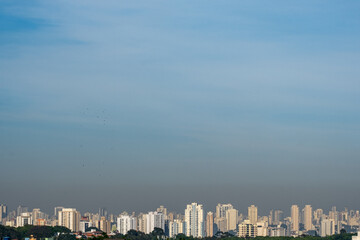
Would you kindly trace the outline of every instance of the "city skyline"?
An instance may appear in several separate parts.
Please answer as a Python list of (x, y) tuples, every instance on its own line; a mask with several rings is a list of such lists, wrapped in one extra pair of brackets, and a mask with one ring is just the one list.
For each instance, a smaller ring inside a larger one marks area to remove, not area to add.
[(114, 214), (103, 208), (99, 208), (98, 212), (89, 212), (81, 213), (78, 209), (60, 206), (54, 207), (53, 214), (46, 214), (39, 208), (30, 209), (24, 206), (19, 206), (15, 209), (9, 209), (5, 204), (0, 204), (0, 224), (9, 227), (23, 227), (27, 225), (52, 227), (59, 226), (66, 227), (75, 235), (79, 237), (84, 234), (89, 237), (94, 236), (103, 232), (112, 236), (119, 234), (126, 235), (131, 230), (149, 234), (159, 228), (164, 235), (172, 238), (179, 234), (202, 238), (206, 236), (211, 237), (218, 233), (227, 233), (240, 237), (269, 237), (289, 236), (296, 237), (305, 235), (326, 237), (346, 232), (354, 233), (360, 230), (360, 211), (356, 209), (338, 209), (335, 205), (328, 211), (321, 209), (314, 209), (308, 204), (304, 206), (291, 205), (291, 216), (283, 215), (283, 210), (273, 209), (266, 215), (258, 214), (258, 206), (252, 205), (248, 207), (247, 213), (240, 213), (231, 203), (218, 203), (213, 211), (205, 211), (202, 204), (194, 202), (187, 204), (182, 214), (175, 212), (162, 205), (155, 209), (139, 213), (123, 211), (119, 214)]
[[(52, 0), (1, 0), (0, 6), (0, 201), (13, 208), (20, 204), (49, 210), (54, 206), (62, 205), (76, 208), (81, 211), (105, 206), (110, 211), (116, 211), (119, 206), (138, 213), (162, 204), (179, 212), (190, 202), (202, 203), (205, 211), (221, 202), (230, 202), (239, 212), (246, 212), (250, 205), (261, 206), (259, 212), (284, 208), (284, 214), (290, 214), (290, 206), (311, 204), (313, 208), (358, 208), (360, 196), (360, 80), (360, 14), (360, 2), (355, 0), (343, 1), (273, 1), (233, 0), (225, 1), (146, 1)], [(245, 223), (242, 230), (248, 231), (250, 225)]]
[[(243, 214), (245, 218), (252, 222), (252, 224), (256, 223), (259, 220), (255, 217), (272, 215), (275, 220), (274, 211), (280, 211), (283, 218), (285, 214), (290, 217), (293, 216), (293, 206), (296, 210), (295, 214), (299, 220), (301, 216), (306, 216), (301, 212), (309, 207), (310, 207), (311, 219), (308, 221), (313, 222), (312, 214), (314, 217), (317, 210), (322, 210), (321, 214), (330, 212), (335, 210), (340, 212), (344, 210), (351, 211), (349, 210), (360, 211), (360, 207), (356, 208), (333, 206), (326, 208), (317, 206), (315, 207), (311, 204), (293, 204), (286, 207), (265, 209), (260, 206), (252, 204), (241, 211), (236, 204), (225, 202), (222, 203), (217, 203), (215, 206), (211, 207), (204, 203), (199, 203), (204, 212), (212, 212), (214, 218), (225, 218), (228, 210), (236, 210), (238, 214)], [(175, 209), (170, 208), (166, 205), (160, 204), (152, 208), (146, 209), (139, 211), (133, 211), (132, 209), (120, 208), (116, 210), (109, 209), (104, 206), (93, 209), (84, 209), (80, 206), (69, 206), (62, 204), (51, 207), (53, 208), (48, 209), (38, 206), (33, 207), (25, 205), (16, 205), (16, 207), (12, 207), (4, 202), (0, 202), (0, 206), (6, 206), (8, 213), (10, 210), (19, 212), (20, 207), (22, 212), (32, 212), (33, 209), (37, 210), (38, 209), (50, 216), (57, 212), (57, 208), (74, 209), (78, 209), (81, 213), (90, 212), (102, 215), (107, 214), (120, 215), (125, 212), (130, 213), (135, 213), (137, 214), (145, 212), (162, 212), (158, 206), (162, 207), (174, 213), (183, 213), (189, 205), (189, 201), (185, 204)], [(204, 219), (206, 219), (206, 215), (205, 213)]]

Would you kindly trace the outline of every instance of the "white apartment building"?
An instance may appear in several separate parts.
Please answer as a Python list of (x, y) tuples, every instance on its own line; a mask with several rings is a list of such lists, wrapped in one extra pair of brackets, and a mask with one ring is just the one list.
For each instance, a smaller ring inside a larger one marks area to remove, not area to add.
[(154, 230), (155, 226), (156, 228), (160, 228), (164, 230), (165, 230), (165, 222), (164, 215), (163, 213), (155, 212), (148, 212), (150, 213), (146, 214), (146, 232), (144, 233), (148, 234), (150, 233)]
[(184, 234), (185, 232), (185, 224), (182, 220), (178, 219), (173, 220), (175, 221), (170, 221), (169, 224), (169, 237), (174, 237), (179, 234), (181, 233)]
[(86, 232), (87, 229), (91, 227), (92, 227), (92, 225), (90, 221), (80, 221), (79, 224), (79, 231), (84, 232)]
[(250, 205), (252, 206), (248, 207), (248, 220), (249, 220), (251, 224), (255, 225), (257, 223), (258, 217), (258, 210), (256, 206), (254, 205)]
[(24, 212), (23, 214), (22, 212), (20, 216), (17, 216), (16, 221), (16, 226), (18, 227), (22, 227), (26, 225), (33, 225), (33, 221), (32, 214), (29, 212)]
[(119, 232), (120, 233), (125, 235), (130, 230), (136, 230), (137, 224), (136, 218), (132, 216), (126, 215), (120, 215), (117, 219), (117, 229)]
[(257, 222), (256, 225), (257, 232), (257, 236), (261, 236), (263, 237), (268, 236), (268, 222), (264, 221), (260, 221), (262, 222)]
[(291, 208), (291, 231), (296, 232), (300, 231), (299, 230), (299, 207), (296, 205), (292, 205)]
[(238, 223), (238, 210), (237, 210), (233, 208), (232, 209), (228, 209), (226, 212), (226, 219), (227, 227), (227, 231), (236, 231)]
[(72, 232), (76, 232), (79, 231), (80, 227), (80, 212), (76, 211), (76, 209), (72, 208), (63, 208), (62, 210), (58, 212), (58, 223), (61, 227), (62, 226), (69, 228)]
[(312, 209), (311, 205), (305, 205), (304, 210), (304, 227), (305, 231), (308, 231), (313, 229), (312, 220)]
[(277, 237), (286, 236), (286, 229), (279, 226), (277, 227), (273, 227), (269, 228), (269, 236), (272, 237)]
[(234, 209), (233, 208), (232, 204), (228, 203), (230, 204), (221, 204), (219, 203), (216, 207), (216, 216), (214, 217), (219, 218), (225, 218), (226, 216), (226, 211), (230, 209)]
[(214, 221), (217, 227), (217, 230), (220, 231), (224, 232), (228, 231), (227, 226), (226, 212), (231, 209), (233, 209), (233, 205), (229, 203), (227, 204), (223, 204), (219, 203), (218, 205), (217, 203), (216, 209)]
[(238, 236), (241, 237), (251, 237), (253, 238), (257, 236), (257, 229), (256, 225), (253, 224), (249, 221), (251, 220), (245, 220), (244, 222), (238, 225)]
[(202, 204), (192, 203), (193, 204), (188, 204), (186, 209), (185, 210), (186, 235), (188, 236), (199, 237), (203, 237), (205, 236), (204, 225), (204, 219), (203, 206)]
[(333, 219), (324, 219), (321, 221), (320, 230), (320, 236), (323, 237), (333, 235), (335, 234), (335, 220)]

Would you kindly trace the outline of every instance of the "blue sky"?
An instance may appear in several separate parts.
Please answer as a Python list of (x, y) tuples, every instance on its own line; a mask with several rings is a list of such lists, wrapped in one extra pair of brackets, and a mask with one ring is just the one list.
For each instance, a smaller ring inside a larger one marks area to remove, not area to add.
[(110, 198), (103, 205), (114, 210), (145, 210), (163, 204), (175, 209), (182, 209), (188, 201), (199, 201), (211, 207), (220, 201), (231, 202), (241, 210), (254, 202), (266, 210), (272, 208), (283, 208), (294, 203), (328, 207), (332, 205), (356, 207), (359, 177), (360, 135), (359, 131), (360, 111), (359, 65), (360, 5), (357, 1), (88, 1), (0, 1), (0, 155), (2, 172), (0, 179), (1, 202), (49, 208), (55, 205), (67, 205), (87, 209), (96, 209), (102, 200), (93, 197), (88, 189), (95, 189)]

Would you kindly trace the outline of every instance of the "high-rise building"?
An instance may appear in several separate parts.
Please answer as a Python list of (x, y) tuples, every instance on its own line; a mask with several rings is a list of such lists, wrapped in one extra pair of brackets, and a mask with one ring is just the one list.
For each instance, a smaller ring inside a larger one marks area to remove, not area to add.
[(225, 219), (226, 215), (226, 211), (229, 209), (232, 209), (233, 208), (232, 204), (228, 203), (230, 204), (221, 204), (219, 203), (216, 207), (216, 216), (214, 217), (219, 218), (224, 217)]
[(238, 225), (238, 236), (244, 238), (251, 237), (253, 238), (257, 236), (257, 227), (249, 222), (251, 221), (249, 220), (245, 220), (244, 222)]
[(1, 225), (3, 220), (7, 215), (7, 206), (3, 204), (0, 204), (0, 223)]
[(256, 206), (254, 205), (250, 205), (252, 206), (248, 207), (248, 220), (249, 220), (251, 224), (255, 225), (257, 223), (258, 217), (258, 210)]
[(335, 221), (336, 218), (337, 210), (336, 206), (333, 206), (331, 209), (331, 211), (329, 211), (329, 217), (330, 219), (334, 219)]
[(167, 218), (169, 221), (174, 221), (174, 213), (173, 212), (169, 212)]
[(214, 234), (214, 230), (213, 228), (214, 224), (214, 220), (213, 211), (212, 213), (211, 211), (207, 213), (206, 222), (206, 236), (208, 237), (212, 237)]
[(174, 237), (179, 234), (184, 234), (185, 223), (182, 220), (178, 219), (173, 220), (175, 221), (170, 221), (169, 224), (169, 237), (173, 238)]
[(204, 220), (203, 207), (201, 204), (193, 203), (192, 204), (188, 204), (186, 209), (185, 210), (186, 235), (188, 236), (199, 237), (204, 237)]
[(119, 232), (120, 233), (125, 235), (130, 230), (136, 230), (137, 222), (136, 223), (136, 218), (132, 216), (126, 215), (120, 215), (117, 219), (117, 229)]
[(268, 236), (268, 222), (266, 221), (262, 221), (260, 222), (261, 221), (257, 222), (256, 227), (257, 236), (259, 236), (263, 237)]
[(345, 207), (345, 210), (339, 213), (339, 221), (346, 222), (344, 223), (348, 222), (349, 216), (348, 211)]
[(333, 219), (335, 223), (335, 233), (340, 233), (341, 227), (341, 222), (339, 220), (339, 213), (336, 208), (336, 206), (333, 206), (331, 210), (330, 212), (329, 210), (329, 219)]
[(79, 231), (83, 232), (83, 233), (87, 231), (89, 227), (90, 228), (92, 226), (91, 222), (90, 222), (88, 217), (82, 217), (79, 223)]
[(228, 209), (226, 212), (227, 229), (227, 231), (236, 231), (238, 222), (238, 210), (237, 210), (233, 208), (232, 209)]
[(58, 215), (59, 211), (63, 211), (61, 210), (65, 208), (64, 207), (58, 206), (59, 207), (55, 207), (54, 210), (54, 215), (56, 219), (58, 219)]
[(114, 214), (110, 214), (108, 220), (109, 218), (110, 222), (113, 222), (111, 223), (116, 222), (116, 218), (115, 218)]
[(214, 221), (216, 225), (217, 231), (227, 232), (227, 224), (226, 215), (226, 211), (233, 208), (232, 204), (228, 203), (229, 204), (221, 204), (219, 203), (216, 207), (216, 213)]
[(140, 213), (137, 218), (137, 230), (144, 233), (146, 232), (147, 222), (147, 214)]
[(107, 220), (105, 216), (102, 216), (100, 219), (99, 226), (100, 224), (100, 230), (106, 233), (110, 233), (111, 231), (111, 225), (110, 221)]
[(29, 212), (28, 209), (28, 207), (23, 206), (19, 205), (17, 209), (17, 216), (21, 216), (22, 213), (26, 213)]
[(334, 219), (324, 219), (321, 221), (320, 230), (320, 236), (323, 237), (333, 235), (335, 234), (335, 223)]
[(316, 209), (313, 214), (314, 216), (314, 220), (315, 224), (319, 225), (320, 223), (321, 218), (322, 220), (323, 214), (323, 210), (321, 209)]
[(304, 210), (304, 227), (305, 231), (308, 231), (313, 229), (312, 220), (312, 209), (311, 205), (305, 205)]
[(107, 208), (99, 208), (99, 217), (101, 218), (103, 216), (107, 218), (108, 213), (106, 209)]
[(164, 213), (163, 214), (166, 220), (167, 218), (167, 208), (165, 208), (162, 204), (159, 208), (158, 207), (156, 211), (160, 213)]
[(16, 221), (17, 228), (18, 227), (22, 227), (28, 225), (33, 225), (33, 221), (31, 213), (27, 212), (22, 212), (20, 216), (17, 216)]
[(296, 205), (292, 205), (291, 208), (291, 231), (296, 232), (300, 231), (299, 230), (299, 207)]
[(283, 211), (279, 210), (275, 210), (274, 213), (273, 223), (271, 224), (275, 225), (279, 225), (280, 223), (283, 219)]
[(63, 226), (68, 228), (73, 232), (75, 232), (79, 230), (80, 220), (80, 212), (76, 211), (76, 209), (72, 208), (63, 208), (61, 212), (60, 210), (58, 213), (58, 225)]
[(215, 232), (219, 231), (223, 232), (227, 232), (227, 224), (226, 217), (223, 217), (219, 218), (215, 218), (214, 220), (216, 229)]
[(272, 210), (270, 210), (268, 220), (269, 225), (273, 225), (274, 219), (274, 211)]
[(153, 212), (148, 212), (150, 213), (146, 214), (146, 225), (147, 223), (146, 232), (144, 232), (148, 234), (151, 233), (154, 229), (155, 227), (163, 229), (165, 232), (165, 222), (164, 215), (163, 213)]
[(41, 212), (39, 208), (34, 208), (36, 209), (33, 209), (32, 213), (33, 221), (36, 225), (37, 221), (37, 219), (43, 219), (45, 218), (45, 214), (42, 212)]
[(286, 229), (282, 227), (270, 227), (269, 230), (269, 236), (271, 237), (275, 237), (286, 236)]

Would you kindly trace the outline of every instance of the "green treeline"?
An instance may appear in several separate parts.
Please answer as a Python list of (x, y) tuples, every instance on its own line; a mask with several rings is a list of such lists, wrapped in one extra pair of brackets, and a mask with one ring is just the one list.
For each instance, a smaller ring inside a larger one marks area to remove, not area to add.
[(162, 235), (154, 234), (154, 231), (150, 234), (146, 234), (132, 230), (125, 235), (117, 235), (110, 238), (129, 240), (138, 240), (136, 239), (145, 240), (165, 239), (178, 240), (193, 240), (197, 239), (208, 240), (222, 239), (227, 240), (351, 240), (354, 234), (349, 234), (345, 233), (326, 237), (303, 236), (295, 237), (297, 238), (291, 237), (265, 237), (247, 238), (243, 238), (237, 237), (227, 233), (219, 234), (213, 237), (209, 237), (199, 238), (188, 237), (183, 234), (179, 234), (174, 238), (169, 238)]
[[(5, 237), (9, 237), (12, 239), (17, 239), (19, 240), (24, 239), (32, 235), (38, 239), (51, 238), (55, 237), (57, 240), (76, 240), (75, 235), (70, 234), (70, 230), (64, 227), (58, 226), (53, 227), (47, 226), (35, 226), (29, 225), (22, 227), (14, 228), (0, 225), (0, 240), (1, 240)], [(199, 238), (188, 237), (183, 234), (179, 234), (174, 238), (170, 238), (166, 237), (162, 229), (158, 228), (155, 228), (154, 231), (148, 234), (134, 230), (130, 230), (126, 235), (118, 234), (111, 236), (103, 233), (102, 237), (92, 238), (92, 240), (118, 239), (125, 240), (156, 240), (160, 239), (183, 240), (194, 240)], [(351, 240), (353, 235), (355, 235), (343, 232), (340, 234), (325, 237), (313, 236), (307, 236), (305, 235), (294, 238), (292, 237), (258, 237), (251, 239), (252, 240)], [(232, 235), (228, 233), (219, 233), (212, 237), (205, 237), (201, 239), (206, 240), (213, 240), (218, 239), (233, 240), (251, 240), (249, 238), (240, 238)], [(56, 233), (60, 233), (59, 237)]]
[(65, 235), (67, 236), (71, 232), (68, 228), (60, 226), (50, 227), (52, 226), (37, 226), (27, 225), (23, 227), (19, 227), (17, 228), (0, 225), (0, 239), (2, 239), (5, 237), (9, 237), (12, 239), (23, 239), (31, 236), (32, 235), (36, 238), (49, 238), (54, 237), (57, 233), (61, 233), (61, 235)]

